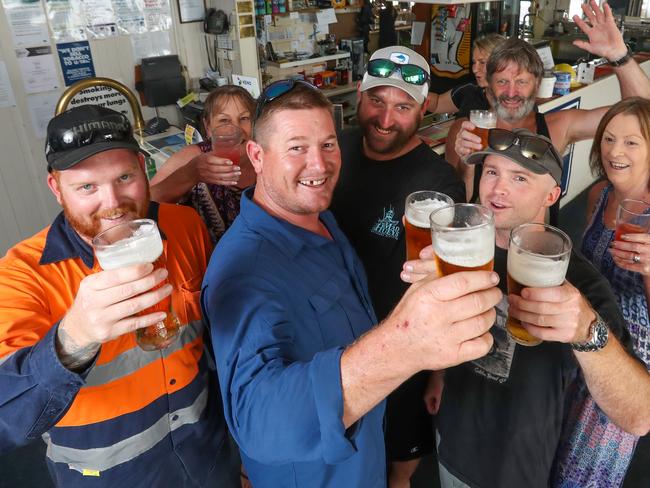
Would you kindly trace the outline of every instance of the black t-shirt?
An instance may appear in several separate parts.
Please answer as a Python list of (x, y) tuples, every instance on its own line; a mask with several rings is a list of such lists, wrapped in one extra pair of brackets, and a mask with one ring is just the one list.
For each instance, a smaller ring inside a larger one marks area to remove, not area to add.
[(456, 118), (469, 117), (469, 112), (472, 110), (486, 110), (490, 109), (490, 104), (485, 94), (485, 90), (477, 85), (473, 84), (465, 84), (453, 89), (451, 95), (452, 100), (459, 110), (456, 114)]
[[(510, 339), (505, 329), (507, 314), (506, 270), (507, 251), (497, 248), (495, 255), (495, 268), (501, 279), (500, 286), (505, 296), (497, 308), (497, 318), (491, 332), (495, 339), (495, 351), (484, 357), (447, 370), (440, 411), (435, 422), (441, 436), (439, 459), (452, 474), (474, 488), (546, 488), (560, 435), (564, 413), (566, 388), (577, 372), (578, 364), (569, 345), (555, 342), (546, 342), (534, 347), (520, 346)], [(573, 252), (567, 273), (567, 280), (579, 289), (624, 345), (629, 343), (630, 339), (608, 283), (581, 254)]]
[(402, 296), (407, 287), (399, 277), (406, 255), (404, 228), (402, 222), (405, 200), (409, 193), (421, 190), (432, 190), (447, 194), (456, 202), (464, 201), (464, 186), (452, 167), (423, 143), (401, 157), (387, 161), (377, 161), (367, 158), (363, 153), (362, 133), (359, 128), (342, 132), (339, 138), (343, 161), (340, 178), (330, 207), (341, 227), (363, 262), (368, 278), (370, 293), (378, 319), (385, 318)]

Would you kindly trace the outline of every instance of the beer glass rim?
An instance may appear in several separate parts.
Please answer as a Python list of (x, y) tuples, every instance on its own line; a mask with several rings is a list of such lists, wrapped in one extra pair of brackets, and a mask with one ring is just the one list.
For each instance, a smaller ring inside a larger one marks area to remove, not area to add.
[[(449, 232), (461, 232), (479, 229), (483, 227), (494, 226), (494, 213), (488, 208), (480, 204), (468, 203), (454, 203), (454, 204), (434, 210), (430, 215), (429, 218), (431, 230), (437, 229), (441, 230), (443, 229)], [(441, 225), (434, 222), (434, 215), (439, 212), (447, 209), (450, 207), (469, 207), (478, 208), (488, 216), (488, 220), (479, 224), (460, 227), (451, 227), (448, 225)]]
[[(626, 213), (636, 216), (640, 217), (645, 216), (650, 216), (650, 212), (641, 213), (630, 210), (623, 205), (626, 203), (637, 203), (642, 204), (646, 206), (646, 208), (650, 208), (650, 203), (646, 202), (643, 200), (634, 199), (628, 198), (630, 199), (623, 199), (619, 204), (618, 213), (622, 208)], [(617, 221), (618, 219), (618, 214), (617, 212)]]
[(420, 191), (411, 192), (406, 198), (406, 202), (410, 203), (411, 199), (414, 195), (427, 193), (428, 194), (434, 194), (443, 198), (438, 198), (438, 200), (440, 200), (451, 201), (450, 205), (454, 205), (453, 199), (449, 196), (441, 192), (432, 190), (418, 190)]
[[(556, 259), (571, 253), (573, 247), (571, 239), (565, 232), (558, 228), (545, 223), (524, 223), (526, 224), (521, 224), (511, 230), (509, 238), (509, 250), (511, 245), (515, 245), (522, 252), (528, 255), (550, 259)], [(516, 233), (527, 228), (534, 228), (532, 227), (543, 228), (559, 235), (566, 244), (568, 248), (564, 251), (556, 254), (541, 254), (522, 248), (520, 244), (514, 243), (513, 239)]]
[[(216, 126), (212, 128), (210, 132), (210, 136), (212, 141), (218, 141), (229, 140), (234, 139), (238, 137), (240, 143), (244, 138), (243, 132), (241, 128), (231, 123), (224, 123)], [(219, 134), (214, 133), (221, 129), (229, 129), (229, 133)]]
[[(107, 243), (99, 242), (109, 233), (120, 227), (129, 226), (129, 227), (138, 226), (142, 224), (147, 224), (151, 225), (151, 232), (157, 229), (157, 225), (155, 221), (151, 219), (144, 218), (142, 219), (136, 219), (129, 221), (119, 223), (106, 229), (95, 236), (92, 240), (92, 245), (94, 249), (99, 249), (104, 250), (117, 247), (120, 241), (113, 243)], [(142, 235), (143, 238), (146, 235)]]

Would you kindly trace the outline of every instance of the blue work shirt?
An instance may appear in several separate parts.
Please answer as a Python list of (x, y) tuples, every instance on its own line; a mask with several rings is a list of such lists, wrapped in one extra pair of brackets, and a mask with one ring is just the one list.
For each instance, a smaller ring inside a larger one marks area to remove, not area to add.
[(228, 425), (241, 450), (244, 463), (254, 488), (303, 487), (386, 487), (384, 446), (382, 426), (384, 407), (383, 401), (347, 430), (342, 423), (343, 401), (339, 360), (344, 349), (376, 323), (361, 263), (329, 211), (319, 217), (332, 236), (331, 240), (272, 216), (252, 201), (252, 188), (242, 194), (240, 214), (214, 251), (203, 282), (201, 301), (205, 317), (209, 320)]

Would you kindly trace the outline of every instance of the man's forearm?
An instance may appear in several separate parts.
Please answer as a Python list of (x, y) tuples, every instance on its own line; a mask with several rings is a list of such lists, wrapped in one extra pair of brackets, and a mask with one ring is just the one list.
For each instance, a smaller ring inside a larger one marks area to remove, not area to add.
[(607, 346), (600, 351), (594, 352), (574, 353), (583, 371), (589, 391), (592, 396), (601, 409), (609, 416), (611, 420), (626, 431), (639, 435), (645, 435), (650, 429), (650, 375), (644, 366), (625, 351), (618, 340), (610, 335)]
[(79, 346), (67, 332), (64, 327), (59, 326), (57, 332), (55, 344), (58, 357), (62, 364), (69, 370), (75, 372), (81, 371), (92, 362), (100, 348), (100, 344), (92, 344), (85, 346)]
[(633, 58), (626, 63), (618, 68), (613, 68), (620, 83), (621, 98), (623, 99), (628, 97), (637, 96), (646, 98), (650, 98), (650, 80), (644, 71)]
[(404, 349), (400, 348), (396, 341), (398, 334), (392, 334), (390, 328), (400, 328), (400, 324), (389, 324), (388, 319), (370, 331), (345, 350), (341, 357), (341, 380), (344, 406), (343, 423), (347, 429), (380, 402), (403, 382), (418, 371), (413, 367), (403, 353)]

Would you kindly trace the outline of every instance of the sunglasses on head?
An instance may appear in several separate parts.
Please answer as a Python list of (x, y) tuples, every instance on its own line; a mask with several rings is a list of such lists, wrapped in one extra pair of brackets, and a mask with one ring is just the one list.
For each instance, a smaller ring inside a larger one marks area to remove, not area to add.
[(54, 133), (49, 136), (47, 142), (48, 154), (53, 152), (64, 151), (85, 146), (99, 142), (118, 141), (130, 140), (132, 137), (129, 123), (112, 123), (99, 126), (93, 123), (85, 123), (72, 129)]
[(277, 81), (267, 86), (263, 91), (258, 99), (255, 112), (254, 121), (258, 119), (266, 105), (276, 99), (288, 93), (298, 85), (302, 85), (317, 90), (318, 88), (310, 83), (300, 80), (286, 79)]
[(429, 79), (429, 75), (425, 69), (419, 66), (412, 64), (399, 64), (387, 59), (374, 59), (368, 62), (367, 69), (368, 74), (374, 77), (384, 78), (388, 78), (397, 70), (400, 74), (402, 79), (407, 83), (420, 86), (426, 83)]
[(488, 137), (488, 145), (493, 149), (499, 151), (504, 151), (513, 146), (517, 146), (521, 154), (528, 159), (537, 160), (543, 159), (547, 152), (553, 153), (552, 145), (551, 143), (537, 137), (525, 135), (518, 135), (505, 129), (494, 128), (489, 130)]

